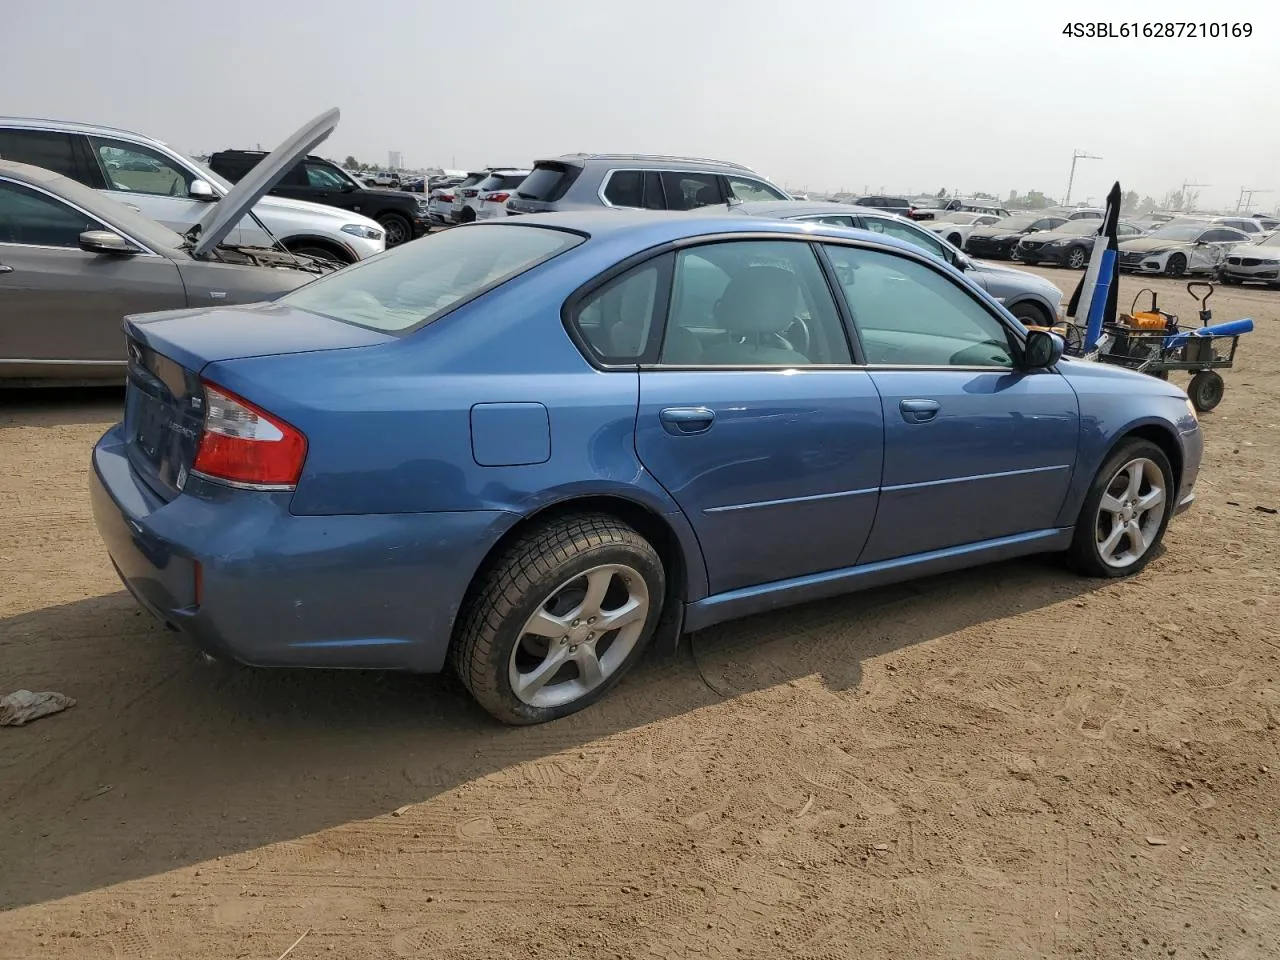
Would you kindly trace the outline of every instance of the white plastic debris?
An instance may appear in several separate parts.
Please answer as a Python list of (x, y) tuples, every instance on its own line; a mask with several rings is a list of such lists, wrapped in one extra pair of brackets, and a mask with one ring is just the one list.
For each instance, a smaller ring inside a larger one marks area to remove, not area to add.
[(21, 726), (39, 718), (60, 712), (76, 704), (76, 700), (58, 692), (43, 692), (37, 693), (27, 690), (19, 690), (0, 698), (0, 726)]

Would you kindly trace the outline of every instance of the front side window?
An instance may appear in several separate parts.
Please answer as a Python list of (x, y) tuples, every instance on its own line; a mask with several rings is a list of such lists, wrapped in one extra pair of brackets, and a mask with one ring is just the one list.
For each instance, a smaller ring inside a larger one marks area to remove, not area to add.
[(826, 247), (854, 321), (868, 363), (881, 365), (1012, 367), (1014, 355), (1008, 329), (965, 290), (925, 264), (879, 251), (830, 244)]
[(735, 241), (711, 244), (680, 251), (675, 262), (671, 302), (660, 359), (663, 364), (740, 367), (765, 366), (801, 366), (850, 363), (850, 352), (840, 317), (815, 254), (809, 243), (789, 241)]
[(636, 363), (645, 352), (654, 328), (655, 309), (665, 260), (660, 258), (649, 261), (610, 281), (584, 299), (575, 311), (572, 320), (583, 340), (598, 359), (606, 363)]
[(105, 175), (108, 188), (113, 190), (161, 196), (188, 198), (190, 185), (196, 179), (195, 175), (159, 152), (143, 146), (116, 140), (90, 137), (90, 143)]
[(84, 231), (103, 229), (102, 224), (62, 202), (36, 190), (8, 181), (0, 181), (0, 243), (53, 247), (79, 248), (79, 235)]
[(323, 164), (313, 163), (305, 163), (305, 170), (308, 187), (331, 191), (341, 191), (348, 185), (349, 181), (335, 170)]
[(75, 160), (74, 143), (71, 135), (52, 131), (0, 129), (0, 159), (38, 166), (77, 180), (84, 180), (78, 171)]
[(863, 217), (865, 228), (871, 231), (900, 239), (932, 254), (946, 259), (945, 247), (932, 232), (910, 226), (900, 221), (877, 217)]
[(580, 236), (559, 230), (498, 224), (454, 229), (413, 244), (404, 244), (379, 257), (352, 266), (312, 282), (283, 297), (279, 302), (356, 325), (397, 334), (433, 321), (453, 307), (519, 275), (584, 241)]
[(737, 199), (744, 202), (787, 199), (783, 194), (764, 183), (758, 180), (734, 175), (730, 175), (726, 177), (732, 195)]
[(704, 206), (724, 203), (718, 176), (710, 173), (700, 173), (664, 171), (662, 176), (668, 207), (672, 210), (691, 210)]

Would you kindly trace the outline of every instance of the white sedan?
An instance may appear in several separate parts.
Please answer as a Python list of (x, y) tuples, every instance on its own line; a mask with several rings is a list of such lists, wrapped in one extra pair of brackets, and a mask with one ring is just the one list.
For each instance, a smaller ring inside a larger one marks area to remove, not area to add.
[(998, 215), (963, 211), (949, 211), (938, 215), (934, 220), (922, 222), (921, 226), (941, 236), (954, 246), (962, 249), (970, 233), (975, 227), (986, 226), (997, 222), (1001, 219)]
[(1120, 241), (1118, 245), (1117, 267), (1123, 271), (1164, 274), (1173, 277), (1201, 273), (1215, 274), (1235, 246), (1249, 243), (1251, 237), (1236, 229), (1212, 223), (1170, 223), (1138, 238)]

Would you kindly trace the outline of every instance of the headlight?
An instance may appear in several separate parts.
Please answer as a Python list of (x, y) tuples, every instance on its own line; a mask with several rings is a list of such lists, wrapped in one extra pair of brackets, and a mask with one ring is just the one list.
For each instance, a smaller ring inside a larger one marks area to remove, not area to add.
[(1198, 414), (1194, 405), (1188, 396), (1185, 401), (1187, 411), (1192, 418), (1198, 422)]
[(381, 230), (372, 227), (368, 227), (358, 224), (348, 224), (341, 227), (341, 231), (362, 238), (372, 240), (379, 240), (383, 238), (383, 234)]
[(1062, 240), (1055, 240), (1047, 243), (1046, 246), (1051, 248), (1064, 246), (1068, 241)]

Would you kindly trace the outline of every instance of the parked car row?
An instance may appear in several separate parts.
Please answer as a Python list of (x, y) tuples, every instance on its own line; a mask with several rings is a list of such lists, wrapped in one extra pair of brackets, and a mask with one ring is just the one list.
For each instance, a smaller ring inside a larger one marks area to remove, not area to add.
[[(96, 190), (180, 234), (186, 234), (207, 215), (209, 207), (229, 195), (233, 185), (218, 174), (155, 138), (117, 128), (56, 120), (0, 117), (0, 159), (46, 168)], [(278, 196), (262, 198), (234, 225), (226, 238), (230, 243), (258, 247), (278, 246), (300, 255), (353, 263), (385, 250), (385, 231), (376, 220), (353, 211)]]

